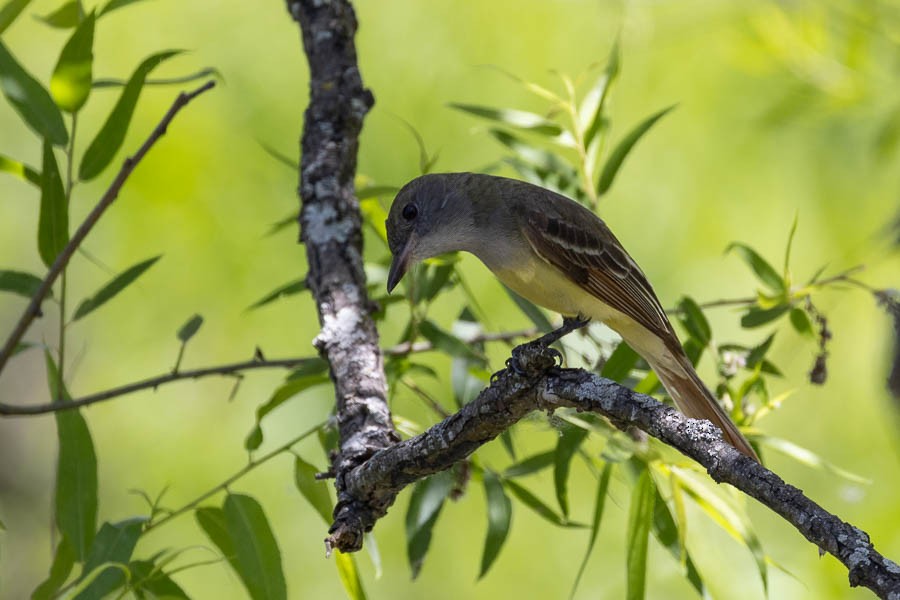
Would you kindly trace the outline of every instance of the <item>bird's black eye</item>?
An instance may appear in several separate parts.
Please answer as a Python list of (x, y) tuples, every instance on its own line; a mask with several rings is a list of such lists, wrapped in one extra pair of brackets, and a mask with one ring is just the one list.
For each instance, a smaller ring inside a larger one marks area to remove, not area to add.
[(411, 203), (404, 206), (402, 211), (402, 215), (405, 220), (410, 221), (416, 218), (418, 214), (418, 210), (415, 204)]

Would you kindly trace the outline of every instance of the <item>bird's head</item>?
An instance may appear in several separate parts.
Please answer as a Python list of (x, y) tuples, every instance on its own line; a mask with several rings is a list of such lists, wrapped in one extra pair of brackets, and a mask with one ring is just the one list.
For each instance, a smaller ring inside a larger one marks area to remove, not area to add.
[(395, 198), (386, 221), (388, 242), (393, 258), (388, 277), (387, 288), (389, 292), (398, 284), (410, 267), (422, 260), (448, 252), (470, 249), (472, 236), (476, 235), (472, 205), (468, 192), (472, 175), (465, 173), (453, 173), (426, 175), (413, 180), (403, 187)]

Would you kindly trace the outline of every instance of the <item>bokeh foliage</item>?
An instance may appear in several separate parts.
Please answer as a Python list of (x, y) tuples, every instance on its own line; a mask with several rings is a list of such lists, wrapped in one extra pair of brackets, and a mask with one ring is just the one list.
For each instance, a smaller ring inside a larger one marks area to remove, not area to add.
[[(509, 353), (505, 345), (462, 343), (480, 330), (547, 328), (547, 316), (510, 298), (468, 257), (445, 257), (420, 269), (406, 296), (384, 297), (383, 211), (394, 188), (421, 171), (487, 169), (531, 178), (595, 205), (640, 261), (683, 325), (682, 337), (710, 383), (715, 382), (781, 473), (869, 532), (887, 556), (900, 554), (894, 503), (896, 421), (883, 391), (889, 323), (865, 290), (822, 290), (822, 281), (864, 262), (866, 281), (888, 285), (898, 268), (883, 231), (896, 211), (897, 108), (883, 91), (895, 78), (897, 9), (890, 3), (758, 4), (599, 7), (589, 2), (397, 3), (359, 3), (362, 72), (379, 100), (363, 135), (359, 181), (373, 294), (382, 304), (384, 345), (424, 338), (441, 352), (389, 357), (393, 409), (403, 434), (415, 433), (472, 396)], [(227, 83), (210, 105), (192, 108), (142, 169), (70, 269), (65, 386), (59, 386), (57, 324), (51, 310), (29, 339), (49, 350), (30, 349), (0, 381), (1, 398), (31, 403), (107, 387), (173, 368), (283, 355), (311, 357), (282, 378), (275, 374), (177, 386), (56, 417), (63, 451), (55, 521), (62, 534), (50, 576), (62, 585), (74, 562), (85, 563), (77, 589), (88, 597), (124, 583), (127, 573), (104, 564), (130, 562), (129, 577), (148, 594), (176, 594), (175, 580), (195, 596), (337, 595), (341, 586), (332, 569), (318, 569), (329, 499), (314, 478), (334, 433), (314, 426), (328, 416), (331, 400), (323, 365), (304, 342), (316, 334), (314, 311), (302, 285), (303, 253), (292, 248), (296, 147), (304, 96), (298, 37), (282, 6), (217, 8), (128, 1), (93, 5), (11, 1), (0, 11), (0, 28), (18, 8), (25, 10), (3, 35), (0, 60), (12, 109), (0, 112), (4, 135), (4, 172), (0, 249), (3, 287), (26, 295), (104, 187), (122, 154), (139, 143), (170, 101), (174, 88), (145, 85), (155, 77), (176, 83), (218, 67)], [(798, 558), (815, 554), (777, 519), (745, 506), (741, 497), (713, 487), (669, 450), (613, 431), (600, 420), (562, 413), (550, 421), (536, 416), (466, 465), (415, 485), (377, 530), (381, 550), (360, 561), (334, 558), (345, 589), (418, 598), (423, 588), (450, 597), (565, 596), (576, 575), (572, 547), (592, 542), (578, 594), (619, 596), (644, 589), (691, 597), (707, 586), (715, 596), (759, 597), (764, 582), (773, 596), (848, 597), (841, 565)], [(24, 597), (47, 575), (55, 431), (45, 421), (0, 421), (5, 462), (0, 478), (0, 589)], [(566, 348), (570, 363), (594, 365), (607, 356), (602, 373), (653, 392), (656, 379), (599, 327)], [(192, 499), (271, 456), (273, 460), (192, 510)], [(812, 361), (827, 351), (830, 376), (824, 389), (806, 384)], [(100, 496), (73, 504), (72, 474)], [(2, 294), (3, 321), (13, 323), (23, 300)], [(700, 309), (698, 302), (747, 297), (737, 308)], [(185, 506), (184, 516), (139, 537), (141, 530)], [(291, 473), (281, 445), (298, 438)], [(239, 54), (226, 30), (252, 41)], [(488, 119), (479, 121), (448, 108), (451, 103)], [(62, 112), (78, 114), (77, 137)], [(80, 180), (65, 211), (71, 191), (67, 168)], [(164, 31), (147, 32), (146, 22), (168, 23)], [(873, 480), (865, 485), (833, 463)], [(662, 111), (679, 106), (639, 137)], [(190, 46), (193, 56), (159, 50)], [(420, 580), (408, 584), (406, 560)]]

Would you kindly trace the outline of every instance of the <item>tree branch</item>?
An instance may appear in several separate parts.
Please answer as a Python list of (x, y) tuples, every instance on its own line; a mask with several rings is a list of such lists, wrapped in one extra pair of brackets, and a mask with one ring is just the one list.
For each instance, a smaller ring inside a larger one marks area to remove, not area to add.
[(209, 81), (199, 88), (189, 93), (181, 92), (162, 119), (143, 144), (133, 156), (126, 158), (119, 172), (96, 206), (86, 218), (57, 257), (11, 333), (0, 353), (0, 373), (14, 353), (18, 344), (35, 318), (41, 315), (41, 304), (56, 280), (65, 268), (70, 259), (107, 209), (117, 197), (129, 175), (157, 141), (166, 133), (167, 128), (178, 112), (193, 99), (215, 86), (215, 81)]
[(498, 435), (532, 411), (569, 407), (606, 416), (618, 429), (637, 428), (675, 448), (705, 467), (714, 480), (731, 484), (776, 512), (819, 548), (835, 556), (848, 568), (850, 585), (867, 587), (883, 598), (900, 598), (900, 567), (877, 552), (866, 533), (840, 520), (763, 466), (745, 456), (723, 440), (720, 430), (705, 420), (692, 419), (650, 397), (579, 369), (555, 369), (554, 358), (543, 346), (532, 342), (514, 350), (523, 376), (507, 369), (496, 376), (490, 387), (462, 409), (420, 435), (375, 453), (370, 459), (344, 475), (345, 494), (349, 497), (342, 512), (337, 512), (326, 545), (346, 552), (359, 550), (363, 532), (370, 530), (405, 486), (421, 478), (446, 469)]
[(340, 438), (340, 450), (332, 459), (338, 495), (336, 513), (341, 512), (348, 500), (342, 475), (369, 458), (376, 450), (390, 446), (398, 441), (386, 399), (386, 383), (376, 327), (371, 317), (374, 306), (367, 296), (362, 259), (361, 217), (354, 187), (359, 135), (365, 115), (374, 104), (374, 97), (364, 86), (358, 69), (354, 39), (357, 23), (353, 8), (347, 0), (287, 0), (287, 8), (301, 29), (303, 44), (310, 70), (310, 101), (306, 111), (301, 143), (300, 188), (302, 203), (300, 216), (301, 239), (305, 245), (309, 269), (307, 281), (316, 303), (322, 328), (315, 341), (316, 347), (329, 364), (335, 389)]

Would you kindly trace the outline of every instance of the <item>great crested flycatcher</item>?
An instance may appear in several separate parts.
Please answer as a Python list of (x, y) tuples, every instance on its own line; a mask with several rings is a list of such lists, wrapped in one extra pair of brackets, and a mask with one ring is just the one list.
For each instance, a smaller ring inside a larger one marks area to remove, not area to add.
[(707, 419), (722, 430), (726, 440), (743, 453), (758, 461), (757, 455), (694, 370), (648, 280), (604, 222), (585, 207), (555, 192), (517, 180), (474, 173), (446, 173), (421, 176), (402, 188), (395, 199), (386, 222), (388, 241), (393, 257), (387, 283), (390, 292), (413, 263), (450, 251), (468, 251), (480, 259), (505, 285), (531, 301), (566, 316), (583, 317), (603, 321), (648, 362), (681, 411), (690, 417)]

